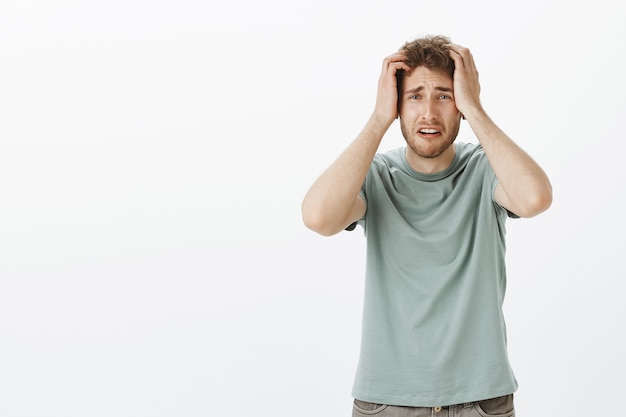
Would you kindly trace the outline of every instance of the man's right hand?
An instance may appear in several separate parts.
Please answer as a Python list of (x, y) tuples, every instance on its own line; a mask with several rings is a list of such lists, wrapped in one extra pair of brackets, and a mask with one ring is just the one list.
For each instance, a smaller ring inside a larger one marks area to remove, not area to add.
[(389, 127), (398, 116), (397, 72), (401, 70), (410, 71), (404, 53), (397, 52), (384, 59), (382, 72), (379, 79), (375, 110), (363, 129), (355, 139), (313, 184), (305, 196), (302, 206), (302, 217), (306, 226), (324, 236), (329, 236), (340, 232), (352, 223), (362, 218), (367, 209), (366, 203), (359, 193), (382, 138)]
[(374, 116), (384, 123), (390, 124), (398, 117), (398, 89), (397, 72), (401, 70), (410, 71), (410, 67), (406, 63), (406, 56), (401, 50), (389, 56), (384, 59), (381, 73), (379, 78), (376, 104)]

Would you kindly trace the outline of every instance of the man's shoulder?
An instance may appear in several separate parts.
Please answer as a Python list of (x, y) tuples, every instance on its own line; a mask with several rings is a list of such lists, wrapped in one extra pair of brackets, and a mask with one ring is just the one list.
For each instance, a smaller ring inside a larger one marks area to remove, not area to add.
[(396, 148), (382, 152), (379, 152), (375, 155), (374, 160), (375, 163), (396, 163), (401, 162), (401, 158), (405, 151), (405, 147)]
[(403, 158), (405, 148), (397, 148), (382, 152), (380, 152), (375, 155), (371, 164), (371, 169), (378, 171), (388, 171), (394, 168), (402, 168), (403, 166), (402, 158)]
[(488, 164), (488, 161), (486, 155), (482, 146), (478, 143), (461, 142), (455, 144), (457, 153), (457, 158), (459, 165), (464, 167), (473, 166), (479, 166)]
[(484, 153), (482, 146), (478, 143), (464, 142), (455, 142), (455, 148), (457, 153), (462, 156), (472, 156)]

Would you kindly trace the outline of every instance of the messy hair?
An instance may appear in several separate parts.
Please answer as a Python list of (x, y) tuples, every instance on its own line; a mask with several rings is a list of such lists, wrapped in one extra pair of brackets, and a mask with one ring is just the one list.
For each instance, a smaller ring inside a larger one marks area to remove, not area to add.
[(406, 43), (400, 50), (404, 52), (407, 57), (406, 64), (412, 69), (423, 66), (431, 70), (443, 72), (453, 78), (454, 70), (455, 66), (453, 61), (449, 54), (448, 49), (445, 45), (451, 43), (450, 39), (446, 36), (438, 35), (435, 36), (429, 35)]

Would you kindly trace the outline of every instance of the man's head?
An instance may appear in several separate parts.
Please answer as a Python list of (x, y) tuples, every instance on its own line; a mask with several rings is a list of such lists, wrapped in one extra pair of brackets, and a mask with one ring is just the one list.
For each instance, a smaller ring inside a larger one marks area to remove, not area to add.
[(451, 43), (449, 38), (442, 36), (427, 36), (406, 43), (401, 49), (407, 57), (406, 63), (412, 70), (398, 72), (398, 109), (402, 132), (409, 147), (410, 157), (414, 159), (421, 158), (432, 159), (443, 155), (449, 157), (454, 154), (454, 149), (450, 147), (458, 134), (461, 116), (454, 101), (453, 78), (455, 66), (446, 45)]

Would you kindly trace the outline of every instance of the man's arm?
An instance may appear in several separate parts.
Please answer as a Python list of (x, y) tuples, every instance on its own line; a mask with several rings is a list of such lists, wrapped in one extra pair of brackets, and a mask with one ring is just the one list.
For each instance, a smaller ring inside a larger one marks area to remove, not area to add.
[(472, 55), (468, 49), (457, 45), (449, 45), (450, 54), (455, 62), (454, 85), (454, 94), (457, 107), (467, 120), (483, 148), (499, 182), (495, 192), (495, 201), (503, 207), (521, 217), (532, 217), (548, 209), (552, 202), (552, 188), (548, 177), (537, 163), (512, 140), (491, 120), (482, 107), (479, 100), (480, 88), (477, 72)]
[(403, 53), (397, 52), (383, 60), (383, 67), (378, 83), (378, 90), (375, 109), (362, 131), (339, 157), (311, 186), (302, 203), (302, 218), (306, 226), (321, 235), (328, 236), (338, 233), (365, 214), (366, 206), (362, 198), (358, 195), (379, 145), (384, 135), (397, 116), (397, 107), (398, 103), (396, 74), (398, 70), (410, 70), (404, 62), (406, 58)]

